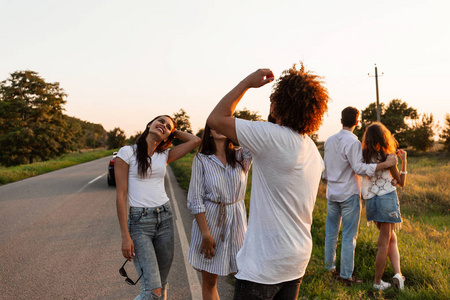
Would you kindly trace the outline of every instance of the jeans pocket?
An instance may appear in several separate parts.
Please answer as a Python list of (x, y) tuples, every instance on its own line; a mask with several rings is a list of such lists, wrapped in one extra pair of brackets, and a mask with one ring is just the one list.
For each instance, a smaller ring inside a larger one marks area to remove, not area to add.
[(133, 214), (129, 214), (129, 220), (130, 224), (135, 224), (139, 222), (142, 216), (142, 214), (140, 213), (131, 213)]

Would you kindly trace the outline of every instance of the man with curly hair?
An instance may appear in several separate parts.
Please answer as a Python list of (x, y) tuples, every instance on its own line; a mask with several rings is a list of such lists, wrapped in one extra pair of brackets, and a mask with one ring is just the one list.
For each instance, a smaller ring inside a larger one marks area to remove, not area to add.
[(269, 122), (249, 121), (231, 117), (236, 106), (248, 89), (261, 87), (275, 79), (270, 69), (260, 69), (246, 77), (221, 100), (208, 117), (207, 124), (217, 131), (250, 150), (253, 158), (253, 173), (248, 227), (243, 245), (237, 256), (238, 273), (236, 274), (235, 299), (296, 299), (303, 276), (311, 255), (312, 245), (311, 229), (313, 209), (324, 164), (316, 146), (308, 135), (318, 130), (327, 107), (329, 96), (319, 77), (305, 70), (303, 66), (298, 70), (294, 66), (284, 72), (275, 84), (273, 92), (270, 97), (270, 109)]
[[(353, 107), (346, 107), (341, 113), (341, 119), (342, 129), (337, 133), (327, 139), (324, 145), (324, 157), (325, 169), (322, 177), (327, 180), (327, 211), (325, 245), (325, 267), (337, 276), (345, 285), (363, 282), (352, 276), (354, 268), (354, 257), (358, 230), (360, 219), (360, 183), (361, 179), (358, 175), (374, 176), (376, 170), (385, 169), (397, 163), (396, 157), (391, 155), (384, 162), (377, 164), (367, 164), (363, 163), (362, 149), (357, 137), (353, 132), (358, 123), (359, 111)], [(336, 273), (336, 255), (337, 241), (340, 229), (342, 220), (342, 236), (340, 274)]]

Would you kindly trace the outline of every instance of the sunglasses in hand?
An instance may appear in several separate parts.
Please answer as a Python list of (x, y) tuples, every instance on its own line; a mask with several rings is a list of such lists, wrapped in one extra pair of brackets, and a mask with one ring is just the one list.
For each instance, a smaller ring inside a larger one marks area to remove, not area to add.
[(125, 264), (129, 261), (127, 259), (125, 262), (119, 270), (119, 274), (124, 277), (126, 277), (125, 282), (130, 285), (136, 285), (138, 281), (139, 281), (143, 274), (143, 270), (141, 268), (141, 274), (137, 280), (135, 282), (130, 279), (127, 274), (127, 273), (124, 268)]

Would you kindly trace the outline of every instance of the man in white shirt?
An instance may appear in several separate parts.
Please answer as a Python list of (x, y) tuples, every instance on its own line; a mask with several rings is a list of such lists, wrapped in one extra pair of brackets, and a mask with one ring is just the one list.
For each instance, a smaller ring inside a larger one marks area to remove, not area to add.
[(253, 175), (248, 226), (243, 245), (237, 256), (238, 273), (236, 275), (235, 300), (268, 299), (297, 299), (300, 284), (311, 255), (312, 241), (310, 230), (312, 222), (312, 214), (323, 167), (323, 161), (314, 142), (307, 136), (319, 128), (324, 113), (327, 109), (328, 95), (319, 77), (305, 71), (303, 65), (299, 71), (294, 68), (285, 71), (277, 81), (270, 97), (271, 104), (269, 122), (253, 122), (231, 117), (235, 107), (249, 88), (261, 87), (274, 79), (273, 73), (268, 69), (258, 70), (245, 78), (220, 101), (208, 117), (207, 124), (217, 131), (250, 150), (253, 158)]
[(342, 218), (342, 236), (341, 259), (339, 279), (345, 284), (349, 284), (362, 281), (356, 279), (352, 276), (354, 268), (354, 256), (357, 236), (360, 219), (360, 211), (361, 207), (360, 198), (360, 185), (361, 179), (358, 175), (374, 176), (376, 170), (387, 168), (397, 163), (397, 159), (394, 155), (389, 156), (385, 162), (377, 164), (367, 164), (363, 163), (361, 144), (353, 132), (358, 123), (359, 111), (353, 107), (347, 107), (342, 111), (341, 116), (342, 130), (336, 134), (327, 139), (324, 146), (324, 155), (325, 169), (323, 173), (323, 178), (327, 179), (327, 212), (325, 246), (325, 267), (332, 272), (337, 275), (335, 261), (336, 263), (336, 247)]

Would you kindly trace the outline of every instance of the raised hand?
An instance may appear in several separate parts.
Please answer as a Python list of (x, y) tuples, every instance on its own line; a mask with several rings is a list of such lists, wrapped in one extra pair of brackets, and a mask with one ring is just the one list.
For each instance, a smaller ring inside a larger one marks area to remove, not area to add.
[(258, 88), (274, 80), (274, 76), (273, 72), (269, 69), (258, 69), (258, 70), (252, 73), (245, 78), (242, 82), (249, 88)]
[(407, 152), (405, 150), (399, 149), (397, 151), (397, 155), (402, 159), (400, 160), (405, 161), (407, 156)]

